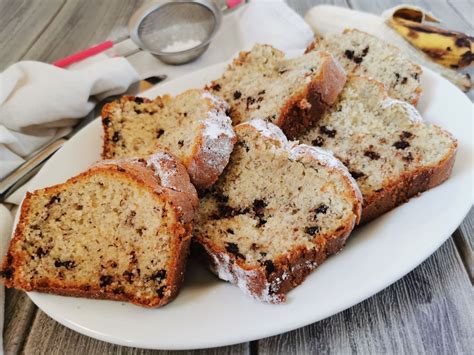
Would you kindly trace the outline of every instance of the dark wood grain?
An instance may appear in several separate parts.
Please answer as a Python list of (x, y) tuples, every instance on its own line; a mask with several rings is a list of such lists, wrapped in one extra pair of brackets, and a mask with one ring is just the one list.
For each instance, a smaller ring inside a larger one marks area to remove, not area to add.
[(41, 35), (64, 4), (65, 0), (38, 0), (34, 1), (26, 0), (0, 0), (0, 63), (0, 73), (9, 65), (21, 59), (28, 50)]
[(469, 354), (474, 347), (474, 322), (473, 307), (474, 293), (451, 238), (429, 259), (401, 280), (373, 297), (346, 311), (314, 324), (289, 333), (259, 341), (259, 354), (350, 354)]

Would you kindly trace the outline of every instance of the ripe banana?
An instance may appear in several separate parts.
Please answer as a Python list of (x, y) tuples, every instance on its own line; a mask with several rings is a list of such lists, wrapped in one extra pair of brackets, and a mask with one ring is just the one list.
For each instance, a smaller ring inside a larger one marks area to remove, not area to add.
[(427, 54), (433, 61), (450, 68), (456, 69), (466, 67), (472, 64), (474, 60), (474, 38), (459, 32), (446, 30), (422, 23), (422, 18), (408, 15), (407, 16), (405, 7), (405, 13), (401, 14), (394, 13), (391, 18), (388, 19), (387, 23), (412, 45)]

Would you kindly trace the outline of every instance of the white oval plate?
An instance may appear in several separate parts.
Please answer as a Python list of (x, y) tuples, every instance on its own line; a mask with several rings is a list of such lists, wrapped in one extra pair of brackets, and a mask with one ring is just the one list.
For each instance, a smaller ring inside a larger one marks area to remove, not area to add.
[[(433, 253), (451, 234), (463, 220), (473, 201), (472, 194), (473, 168), (472, 105), (468, 98), (445, 79), (426, 69), (422, 79), (424, 92), (419, 108), (426, 120), (440, 124), (451, 132), (459, 141), (459, 148), (452, 176), (446, 183), (425, 193), (354, 232), (340, 255), (330, 258), (311, 274), (303, 284), (289, 293), (287, 303), (280, 305), (263, 304), (244, 295), (237, 287), (219, 280), (195, 262), (190, 261), (185, 283), (177, 299), (165, 307), (158, 309), (146, 309), (126, 303), (57, 296), (32, 292), (28, 294), (37, 306), (60, 323), (81, 333), (102, 340), (122, 345), (158, 349), (189, 349), (221, 346), (253, 340), (289, 331), (326, 318), (352, 306), (373, 295), (405, 275)], [(30, 189), (41, 188), (62, 182), (86, 169), (100, 157), (102, 126), (98, 118), (77, 134), (52, 157), (34, 179)], [(147, 91), (144, 96), (152, 97), (166, 93), (176, 94), (188, 88), (200, 87), (222, 74), (226, 64), (219, 64), (155, 87)]]

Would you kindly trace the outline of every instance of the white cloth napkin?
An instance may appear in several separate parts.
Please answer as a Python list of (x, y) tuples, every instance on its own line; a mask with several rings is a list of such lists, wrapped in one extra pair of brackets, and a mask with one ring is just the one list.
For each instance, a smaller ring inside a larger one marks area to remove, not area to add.
[[(239, 51), (251, 48), (256, 43), (266, 43), (288, 52), (303, 51), (313, 37), (313, 33), (303, 19), (281, 1), (256, 1), (224, 16), (222, 26), (205, 54), (192, 63), (179, 66), (172, 66), (161, 63), (153, 56), (145, 52), (140, 52), (128, 58), (128, 62), (122, 58), (105, 59), (101, 61), (88, 60), (66, 70), (57, 68), (47, 64), (35, 62), (19, 62), (0, 74), (0, 178), (23, 162), (22, 157), (33, 151), (53, 138), (66, 133), (78, 118), (85, 116), (93, 107), (94, 101), (89, 98), (96, 94), (102, 97), (123, 92), (134, 81), (138, 79), (137, 74), (130, 64), (137, 70), (140, 79), (159, 74), (166, 74), (170, 80), (187, 73), (220, 62), (230, 60)], [(0, 204), (0, 254), (4, 255), (11, 233), (12, 217), (6, 208)], [(9, 197), (8, 202), (16, 205), (20, 202), (26, 187)], [(0, 306), (0, 324), (3, 324), (3, 308)], [(0, 302), (3, 302), (3, 293), (0, 293)]]

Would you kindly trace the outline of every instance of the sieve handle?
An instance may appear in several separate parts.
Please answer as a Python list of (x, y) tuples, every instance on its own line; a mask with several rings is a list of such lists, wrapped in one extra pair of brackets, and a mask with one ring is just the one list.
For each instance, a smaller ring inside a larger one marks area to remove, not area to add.
[(243, 0), (226, 0), (227, 9), (231, 9), (239, 5), (242, 1)]

